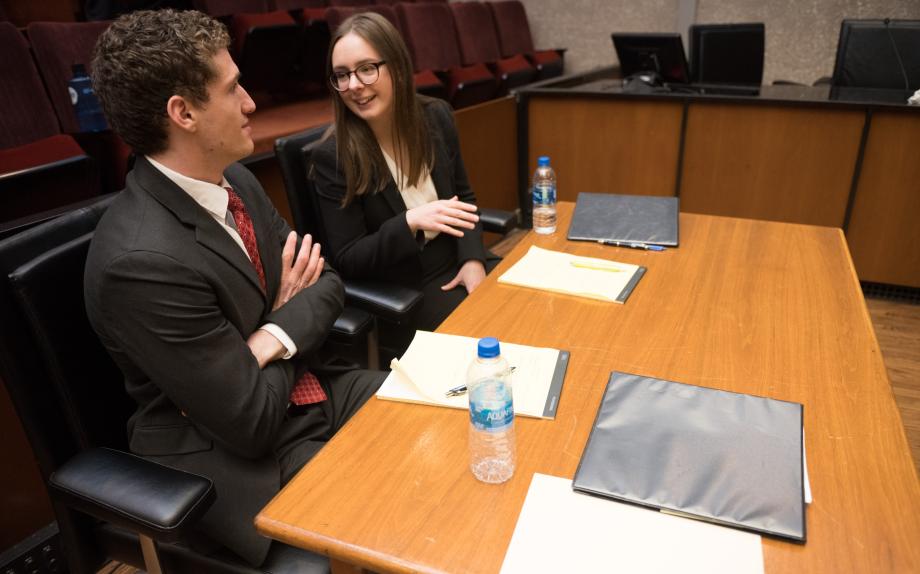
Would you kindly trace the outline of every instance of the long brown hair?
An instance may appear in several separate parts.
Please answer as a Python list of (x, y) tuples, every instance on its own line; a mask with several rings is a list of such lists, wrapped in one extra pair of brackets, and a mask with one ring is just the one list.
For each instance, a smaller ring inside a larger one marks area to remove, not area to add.
[[(330, 41), (326, 64), (327, 76), (332, 73), (332, 53), (337, 42), (347, 34), (354, 33), (366, 41), (377, 51), (387, 67), (393, 83), (393, 142), (397, 167), (410, 185), (417, 186), (425, 174), (433, 168), (434, 152), (422, 106), (415, 93), (412, 66), (407, 48), (398, 31), (386, 18), (378, 14), (369, 12), (356, 14), (348, 18), (338, 27)], [(369, 125), (347, 108), (339, 95), (333, 94), (337, 159), (344, 171), (346, 182), (346, 193), (342, 206), (348, 205), (356, 195), (376, 192), (384, 188), (388, 181), (389, 170), (381, 150)]]

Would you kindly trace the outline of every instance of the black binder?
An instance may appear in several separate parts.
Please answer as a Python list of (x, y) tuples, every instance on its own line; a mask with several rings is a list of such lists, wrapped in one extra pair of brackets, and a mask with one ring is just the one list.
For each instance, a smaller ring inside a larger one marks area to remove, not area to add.
[(612, 498), (682, 515), (801, 542), (805, 541), (802, 404), (700, 387), (637, 375), (612, 373), (572, 485), (576, 491)]
[(678, 223), (679, 201), (677, 197), (642, 196), (580, 192), (577, 198), (575, 209), (567, 236), (568, 240), (585, 240), (611, 244), (624, 243), (636, 243), (669, 246), (678, 246)]

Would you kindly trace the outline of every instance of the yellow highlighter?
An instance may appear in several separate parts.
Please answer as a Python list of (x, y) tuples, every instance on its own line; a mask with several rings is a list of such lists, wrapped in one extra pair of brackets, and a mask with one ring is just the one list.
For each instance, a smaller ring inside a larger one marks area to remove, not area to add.
[(588, 262), (572, 260), (569, 264), (575, 267), (587, 269), (615, 272), (620, 272), (624, 271), (624, 269), (614, 266)]

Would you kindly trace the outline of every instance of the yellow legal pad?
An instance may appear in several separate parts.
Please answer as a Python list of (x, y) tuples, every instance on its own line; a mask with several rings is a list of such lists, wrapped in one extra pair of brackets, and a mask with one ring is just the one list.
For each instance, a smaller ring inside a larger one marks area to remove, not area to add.
[(646, 267), (596, 258), (586, 257), (531, 246), (528, 253), (498, 278), (499, 283), (544, 290), (617, 303), (624, 303), (646, 271)]

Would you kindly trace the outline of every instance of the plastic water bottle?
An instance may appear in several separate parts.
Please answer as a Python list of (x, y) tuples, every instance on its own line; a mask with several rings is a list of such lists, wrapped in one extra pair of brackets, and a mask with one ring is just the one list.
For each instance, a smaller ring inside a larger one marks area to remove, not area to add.
[(514, 413), (510, 370), (507, 361), (501, 356), (499, 342), (496, 338), (488, 337), (479, 340), (477, 356), (468, 368), (467, 383), (470, 413), (469, 441), (470, 453), (470, 468), (476, 478), (487, 483), (503, 483), (513, 475), (515, 463)]
[(538, 160), (538, 166), (534, 174), (532, 191), (533, 201), (532, 219), (534, 231), (539, 234), (553, 234), (556, 229), (556, 177), (548, 156), (540, 156)]
[(94, 92), (90, 78), (82, 64), (74, 64), (72, 68), (73, 76), (68, 85), (69, 96), (74, 107), (79, 128), (81, 132), (96, 132), (106, 130), (108, 127), (99, 102)]

